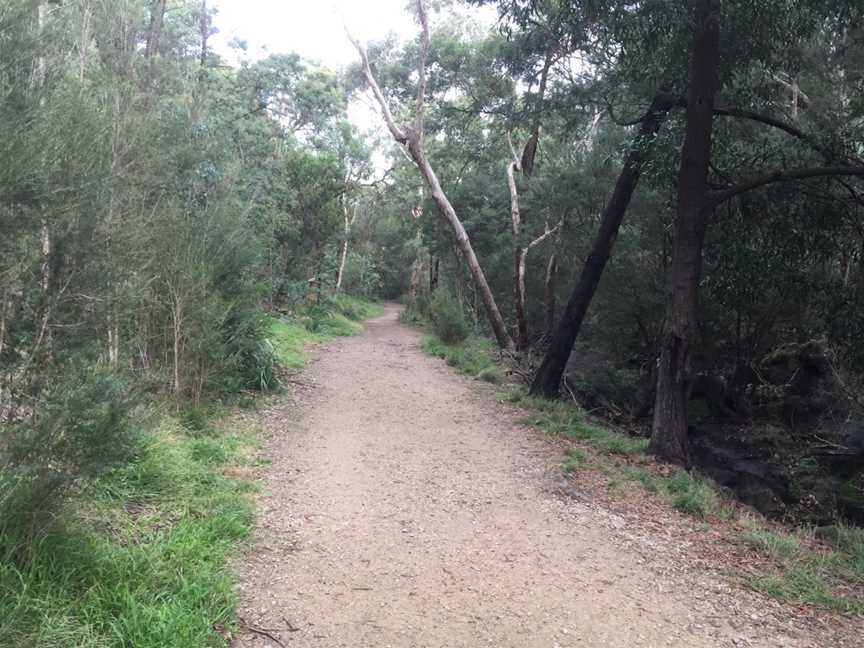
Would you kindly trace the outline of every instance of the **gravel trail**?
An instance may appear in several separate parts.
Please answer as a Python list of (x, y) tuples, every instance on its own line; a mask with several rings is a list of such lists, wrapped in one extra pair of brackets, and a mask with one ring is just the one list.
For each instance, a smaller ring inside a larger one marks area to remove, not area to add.
[(384, 315), (367, 323), (365, 334), (331, 343), (304, 374), (297, 396), (301, 407), (282, 402), (264, 415), (272, 436), (267, 451), (272, 461), (264, 478), (255, 542), (241, 567), (240, 612), (245, 628), (232, 644), (237, 648), (272, 646), (378, 648), (528, 648), (768, 646), (843, 646), (788, 617), (782, 607), (706, 573), (681, 575), (682, 555), (672, 540), (637, 534), (609, 510), (561, 492), (560, 447), (516, 424), (516, 412), (419, 350), (419, 333), (398, 323), (398, 306), (387, 306)]

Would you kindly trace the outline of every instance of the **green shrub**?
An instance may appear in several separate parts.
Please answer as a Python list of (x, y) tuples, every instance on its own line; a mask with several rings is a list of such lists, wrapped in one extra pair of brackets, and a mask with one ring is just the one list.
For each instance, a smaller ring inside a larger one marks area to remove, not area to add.
[(672, 506), (679, 511), (700, 519), (704, 519), (711, 516), (727, 517), (728, 513), (716, 491), (704, 479), (682, 470), (665, 481), (664, 486), (671, 499)]
[(57, 376), (53, 385), (39, 398), (28, 417), (0, 430), (0, 535), (6, 538), (7, 547), (0, 546), (0, 556), (15, 549), (14, 545), (32, 531), (35, 523), (51, 510), (63, 493), (77, 481), (94, 477), (106, 469), (122, 462), (130, 456), (134, 441), (133, 429), (128, 416), (133, 404), (126, 385), (119, 375), (103, 368), (76, 366), (68, 369), (65, 375)]
[(470, 335), (470, 329), (466, 321), (461, 307), (455, 299), (446, 291), (439, 289), (433, 294), (430, 304), (430, 315), (434, 332), (440, 340), (447, 344), (456, 344), (465, 340)]
[(448, 364), (462, 374), (474, 377), (487, 370), (494, 368), (490, 355), (493, 348), (492, 342), (487, 339), (476, 336), (471, 336), (459, 343), (453, 344), (447, 344), (435, 336), (425, 336), (421, 343), (422, 350), (429, 355), (445, 359)]

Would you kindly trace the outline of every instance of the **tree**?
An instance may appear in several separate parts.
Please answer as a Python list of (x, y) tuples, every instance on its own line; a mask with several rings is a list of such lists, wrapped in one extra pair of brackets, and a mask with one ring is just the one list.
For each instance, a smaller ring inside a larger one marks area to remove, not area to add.
[(465, 229), (441, 186), (440, 182), (427, 157), (424, 142), (424, 117), (427, 77), (426, 64), (430, 41), (428, 19), (424, 0), (418, 0), (417, 8), (421, 31), (421, 40), (417, 63), (418, 79), (413, 123), (409, 125), (398, 125), (372, 72), (365, 48), (349, 34), (351, 40), (360, 55), (364, 77), (371, 88), (381, 110), (388, 129), (396, 142), (405, 147), (429, 187), (432, 198), (436, 205), (442, 218), (453, 232), (457, 245), (469, 269), (475, 285), (481, 296), (491, 328), (500, 347), (510, 350), (514, 345)]

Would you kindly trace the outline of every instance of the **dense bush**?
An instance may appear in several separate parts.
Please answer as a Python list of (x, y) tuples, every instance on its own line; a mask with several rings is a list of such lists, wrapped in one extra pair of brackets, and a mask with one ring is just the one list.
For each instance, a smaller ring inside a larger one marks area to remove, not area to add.
[(466, 320), (462, 309), (458, 302), (446, 291), (440, 289), (435, 291), (430, 301), (430, 316), (434, 331), (437, 337), (447, 344), (455, 344), (466, 339), (470, 333), (470, 329)]
[(0, 541), (7, 547), (0, 547), (0, 554), (10, 550), (23, 533), (27, 534), (57, 502), (62, 494), (80, 479), (93, 477), (128, 458), (134, 441), (134, 427), (129, 417), (133, 404), (127, 387), (121, 376), (101, 368), (88, 368), (75, 366), (57, 379), (38, 399), (28, 414), (0, 429)]

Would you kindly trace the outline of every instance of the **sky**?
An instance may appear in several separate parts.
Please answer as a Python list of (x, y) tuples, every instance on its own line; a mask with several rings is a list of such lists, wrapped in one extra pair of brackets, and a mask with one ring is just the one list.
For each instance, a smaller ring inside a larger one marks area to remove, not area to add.
[(358, 56), (346, 36), (343, 25), (347, 25), (355, 36), (364, 42), (382, 38), (392, 31), (405, 40), (417, 35), (417, 28), (410, 14), (405, 9), (407, 0), (215, 0), (214, 4), (218, 11), (214, 24), (220, 31), (213, 39), (214, 46), (226, 56), (229, 42), (236, 37), (246, 40), (249, 46), (249, 57), (254, 59), (270, 53), (293, 51), (306, 58), (317, 60), (329, 67), (336, 68), (354, 62)]

